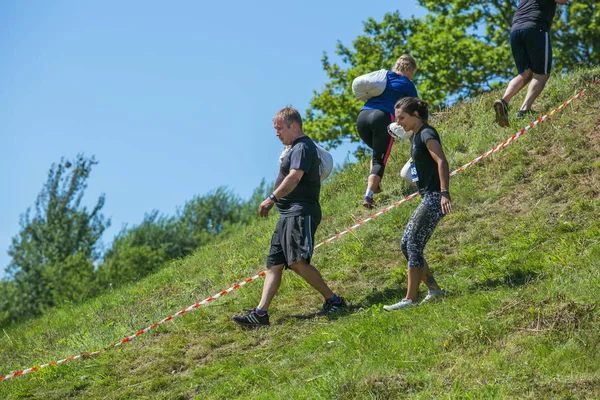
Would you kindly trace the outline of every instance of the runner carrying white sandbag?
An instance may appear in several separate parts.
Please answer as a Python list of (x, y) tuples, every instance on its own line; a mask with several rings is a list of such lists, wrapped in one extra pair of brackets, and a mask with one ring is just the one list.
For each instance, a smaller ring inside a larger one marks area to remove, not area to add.
[[(378, 95), (368, 98), (358, 116), (356, 124), (358, 132), (362, 140), (372, 151), (372, 156), (369, 175), (367, 181), (367, 189), (363, 201), (363, 206), (370, 209), (374, 207), (373, 194), (381, 191), (381, 182), (394, 139), (388, 133), (388, 127), (394, 120), (394, 106), (399, 99), (406, 97), (418, 97), (416, 88), (411, 80), (417, 69), (416, 61), (409, 55), (403, 55), (397, 59), (392, 71), (385, 71), (386, 81), (384, 90)], [(379, 70), (374, 73), (361, 76), (353, 87), (357, 96), (370, 91), (365, 89), (368, 85), (364, 82), (371, 80), (371, 84), (376, 81), (376, 77), (381, 75)], [(358, 90), (361, 86), (362, 81), (362, 92)]]

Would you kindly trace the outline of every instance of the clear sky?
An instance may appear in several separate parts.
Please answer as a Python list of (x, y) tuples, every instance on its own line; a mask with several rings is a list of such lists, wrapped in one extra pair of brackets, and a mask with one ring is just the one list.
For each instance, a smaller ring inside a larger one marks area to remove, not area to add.
[[(113, 222), (102, 238), (106, 247), (125, 224), (131, 226), (140, 223), (145, 213), (155, 210), (170, 216), (188, 200), (224, 185), (246, 200), (264, 177), (270, 182), (276, 178), (278, 157), (282, 147), (272, 127), (272, 115), (289, 103), (304, 113), (314, 90), (322, 90), (327, 78), (320, 65), (323, 51), (337, 61), (334, 52), (337, 40), (347, 45), (362, 32), (362, 21), (370, 17), (380, 20), (385, 13), (399, 9), (404, 17), (425, 15), (425, 10), (416, 6), (416, 0), (388, 1), (303, 1), (291, 2), (267, 0), (258, 2), (182, 1), (173, 2), (145, 1), (28, 1), (8, 0), (0, 2), (0, 199), (0, 275), (10, 261), (7, 253), (12, 237), (19, 233), (19, 216), (35, 203), (51, 165), (64, 157), (72, 159), (79, 153), (95, 157), (100, 163), (93, 168), (84, 199), (90, 207), (102, 192), (107, 195), (103, 214)], [(342, 163), (354, 145), (346, 145), (332, 153), (336, 162)]]

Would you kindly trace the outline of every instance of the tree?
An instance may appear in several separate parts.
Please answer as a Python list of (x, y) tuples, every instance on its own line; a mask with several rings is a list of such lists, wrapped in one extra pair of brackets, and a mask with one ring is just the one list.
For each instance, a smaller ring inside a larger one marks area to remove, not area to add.
[(196, 196), (179, 209), (174, 217), (167, 217), (159, 214), (157, 210), (145, 215), (142, 223), (129, 229), (125, 228), (115, 238), (112, 246), (105, 254), (103, 264), (99, 267), (98, 275), (101, 286), (106, 287), (110, 285), (114, 287), (143, 277), (155, 271), (170, 260), (186, 256), (198, 248), (212, 242), (217, 236), (226, 234), (243, 224), (248, 223), (257, 213), (258, 204), (265, 198), (266, 186), (264, 180), (248, 201), (244, 202), (223, 186), (203, 196)]
[[(417, 61), (419, 70), (414, 79), (419, 92), (419, 96), (436, 108), (503, 85), (502, 81), (513, 76), (515, 72), (509, 42), (511, 20), (517, 5), (517, 0), (502, 1), (496, 0), (418, 0), (430, 13), (424, 18), (403, 19), (398, 11), (386, 14), (381, 22), (369, 18), (363, 25), (364, 34), (356, 38), (349, 48), (338, 41), (336, 53), (341, 58), (341, 65), (331, 62), (327, 54), (323, 55), (322, 64), (329, 80), (321, 92), (314, 91), (304, 123), (305, 131), (314, 139), (325, 142), (330, 147), (336, 147), (345, 139), (359, 141), (355, 128), (355, 120), (363, 103), (355, 98), (350, 90), (353, 79), (362, 74), (381, 68), (390, 69), (396, 58), (405, 53), (411, 54)], [(600, 12), (595, 0), (582, 0), (557, 9), (560, 16), (553, 26), (553, 46), (555, 57), (555, 70), (569, 69), (578, 64), (592, 65), (600, 63)]]
[(580, 0), (578, 1), (570, 1), (566, 7), (560, 7), (564, 10), (563, 17), (556, 22), (553, 28), (554, 35), (555, 50), (553, 56), (555, 61), (554, 64), (560, 67), (564, 70), (569, 69), (578, 64), (585, 65), (600, 65), (600, 5), (597, 0)]
[(20, 300), (14, 282), (3, 279), (0, 282), (0, 326), (4, 325), (8, 322), (14, 319), (15, 314), (14, 311), (14, 307)]
[[(600, 7), (597, 0), (570, 1), (564, 6), (557, 6), (557, 17), (553, 22), (551, 31), (552, 37), (554, 65), (557, 70), (566, 71), (579, 64), (588, 65), (598, 65), (600, 60)], [(481, 40), (499, 47), (507, 47), (509, 43), (510, 28), (513, 16), (518, 4), (517, 0), (502, 1), (498, 0), (419, 0), (420, 5), (436, 15), (446, 15), (454, 21), (458, 21)], [(510, 60), (512, 68), (512, 57)]]
[(102, 194), (91, 211), (81, 204), (92, 167), (97, 164), (94, 158), (88, 159), (80, 154), (73, 163), (62, 158), (60, 162), (51, 166), (46, 183), (37, 198), (35, 205), (35, 213), (32, 218), (30, 207), (20, 219), (21, 232), (13, 238), (8, 252), (12, 259), (7, 269), (8, 275), (12, 280), (19, 299), (13, 305), (9, 320), (35, 315), (64, 301), (78, 301), (90, 291), (94, 291), (94, 263), (99, 257), (98, 242), (103, 232), (111, 224), (101, 213), (106, 198)]

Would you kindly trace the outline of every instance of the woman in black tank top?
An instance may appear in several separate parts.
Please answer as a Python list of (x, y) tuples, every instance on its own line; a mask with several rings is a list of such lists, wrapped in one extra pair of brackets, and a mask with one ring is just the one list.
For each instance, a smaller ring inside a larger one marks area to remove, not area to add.
[(403, 235), (401, 246), (402, 251), (408, 262), (408, 284), (406, 297), (397, 303), (383, 308), (389, 311), (410, 307), (417, 305), (418, 288), (421, 282), (425, 283), (429, 290), (428, 294), (421, 303), (429, 301), (446, 293), (437, 283), (424, 257), (424, 249), (435, 228), (444, 215), (451, 212), (451, 204), (449, 190), (449, 170), (447, 161), (441, 145), (440, 139), (435, 129), (428, 125), (428, 107), (427, 103), (416, 98), (404, 98), (395, 104), (395, 115), (397, 123), (403, 127), (406, 132), (412, 131), (412, 147), (411, 154), (416, 167), (413, 176), (418, 186), (421, 197), (421, 202), (411, 217)]

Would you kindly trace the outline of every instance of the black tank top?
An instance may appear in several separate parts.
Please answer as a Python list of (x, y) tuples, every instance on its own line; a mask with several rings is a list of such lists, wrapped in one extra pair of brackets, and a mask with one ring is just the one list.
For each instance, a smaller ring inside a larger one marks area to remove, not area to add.
[(428, 140), (437, 140), (441, 145), (441, 140), (436, 130), (427, 124), (423, 124), (417, 133), (413, 136), (412, 141), (411, 156), (416, 167), (419, 181), (417, 183), (420, 194), (435, 192), (440, 192), (440, 181), (437, 164), (431, 155), (426, 145)]

